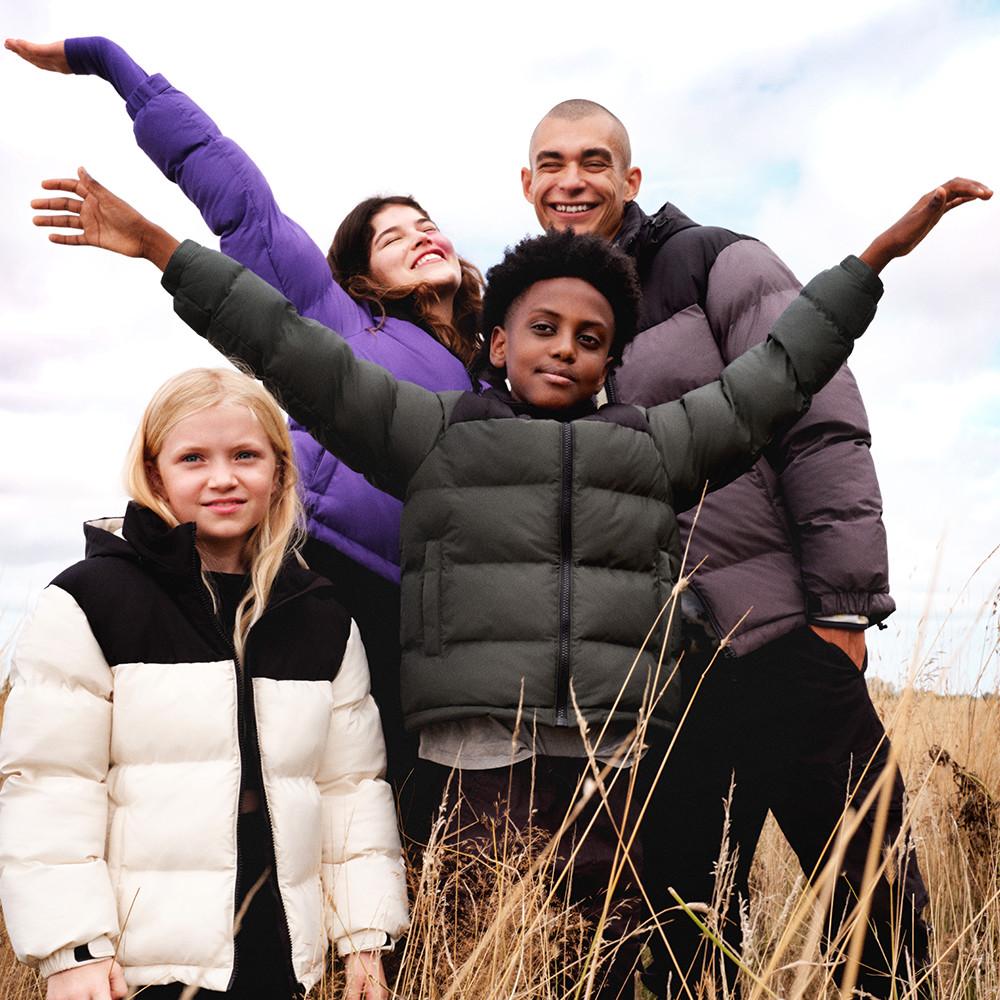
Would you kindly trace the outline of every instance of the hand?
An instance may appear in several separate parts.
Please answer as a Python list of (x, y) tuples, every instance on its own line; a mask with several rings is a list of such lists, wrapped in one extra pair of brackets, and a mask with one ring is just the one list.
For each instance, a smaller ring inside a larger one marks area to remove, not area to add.
[(178, 245), (176, 240), (96, 181), (81, 167), (78, 171), (78, 179), (65, 178), (43, 180), (41, 186), (47, 190), (67, 191), (79, 196), (82, 200), (64, 197), (36, 199), (31, 202), (32, 208), (69, 214), (33, 216), (33, 224), (40, 227), (58, 227), (82, 230), (76, 234), (53, 233), (49, 235), (50, 241), (64, 245), (98, 247), (127, 256), (149, 259), (163, 270)]
[(865, 632), (860, 630), (810, 625), (811, 630), (824, 640), (840, 648), (852, 661), (859, 670), (863, 669), (866, 651)]
[(925, 195), (898, 221), (878, 237), (859, 257), (879, 274), (890, 260), (909, 254), (936, 225), (945, 213), (958, 206), (972, 200), (989, 200), (993, 193), (991, 189), (978, 182), (963, 178), (955, 178)]
[(127, 995), (128, 991), (120, 965), (114, 959), (109, 959), (66, 970), (48, 977), (46, 1000), (123, 1000)]
[(41, 69), (66, 74), (72, 73), (65, 54), (65, 45), (64, 41), (42, 44), (30, 42), (22, 39), (12, 39), (8, 38), (5, 42), (5, 48), (13, 52), (29, 63)]
[(377, 951), (350, 952), (345, 958), (345, 984), (343, 1000), (388, 1000), (389, 994), (382, 965), (381, 953)]

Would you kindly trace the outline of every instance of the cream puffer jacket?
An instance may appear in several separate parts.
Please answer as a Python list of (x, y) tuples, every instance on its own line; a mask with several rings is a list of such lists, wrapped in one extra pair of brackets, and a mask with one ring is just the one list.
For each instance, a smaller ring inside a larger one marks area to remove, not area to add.
[(236, 818), (244, 769), (260, 783), (271, 824), (276, 874), (292, 972), (306, 990), (321, 976), (330, 937), (340, 953), (386, 945), (404, 931), (408, 921), (404, 869), (391, 790), (381, 778), (385, 763), (383, 739), (359, 633), (322, 579), (290, 562), (276, 580), (269, 606), (249, 634), (240, 671), (200, 581), (192, 524), (170, 529), (151, 512), (130, 504), (122, 538), (112, 534), (121, 521), (88, 524), (87, 559), (64, 572), (44, 592), (17, 645), (0, 746), (0, 893), (8, 934), (18, 958), (48, 975), (116, 952), (130, 986), (176, 981), (226, 991), (234, 971), (233, 925), (238, 883)]

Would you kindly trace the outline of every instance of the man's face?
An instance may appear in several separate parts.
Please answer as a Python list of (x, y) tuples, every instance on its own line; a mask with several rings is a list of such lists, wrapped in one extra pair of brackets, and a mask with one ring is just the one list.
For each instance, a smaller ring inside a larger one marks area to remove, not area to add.
[(495, 367), (505, 367), (514, 399), (542, 408), (557, 410), (570, 408), (596, 395), (602, 387), (610, 361), (609, 352), (614, 335), (614, 315), (608, 300), (593, 286), (579, 278), (564, 277), (538, 281), (527, 289), (510, 307), (503, 327), (496, 327), (492, 333), (490, 359)]
[(529, 167), (522, 169), (523, 194), (533, 205), (542, 228), (562, 230), (571, 227), (578, 233), (592, 233), (611, 240), (620, 228), (626, 202), (633, 200), (638, 192), (641, 179), (640, 169), (626, 165), (620, 138), (620, 126), (612, 119), (601, 114), (573, 120), (550, 117), (542, 120), (532, 137)]

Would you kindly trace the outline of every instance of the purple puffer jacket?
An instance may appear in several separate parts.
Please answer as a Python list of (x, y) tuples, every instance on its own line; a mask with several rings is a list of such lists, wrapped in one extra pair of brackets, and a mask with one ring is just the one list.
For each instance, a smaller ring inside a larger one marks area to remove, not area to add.
[[(851, 627), (882, 622), (896, 607), (889, 593), (887, 551), (880, 492), (871, 454), (867, 416), (855, 381), (846, 364), (815, 398), (807, 415), (774, 441), (750, 472), (705, 499), (695, 526), (692, 511), (679, 518), (688, 549), (689, 569), (704, 559), (691, 584), (713, 631), (720, 637), (737, 628), (727, 653), (743, 656), (807, 623)], [(670, 203), (650, 218), (631, 202), (616, 242), (637, 261), (643, 292), (643, 330), (626, 350), (612, 391), (619, 402), (650, 406), (676, 399), (693, 388), (716, 380), (725, 366), (763, 340), (786, 307), (798, 296), (800, 285), (785, 264), (763, 243), (730, 231), (696, 224)]]
[[(371, 312), (351, 299), (333, 280), (325, 255), (300, 226), (281, 213), (265, 178), (241, 147), (224, 136), (199, 106), (160, 75), (149, 76), (120, 47), (106, 39), (97, 37), (66, 40), (66, 55), (73, 73), (98, 75), (112, 84), (127, 103), (138, 144), (169, 180), (178, 184), (220, 240), (221, 250), (263, 278), (289, 299), (300, 313), (340, 333), (358, 357), (377, 363), (398, 377), (432, 391), (469, 390), (471, 382), (462, 362), (422, 328), (400, 319), (388, 318), (376, 333)], [(400, 502), (382, 493), (319, 446), (303, 428), (292, 421), (291, 427), (307, 515), (309, 534), (384, 577), (398, 583)]]

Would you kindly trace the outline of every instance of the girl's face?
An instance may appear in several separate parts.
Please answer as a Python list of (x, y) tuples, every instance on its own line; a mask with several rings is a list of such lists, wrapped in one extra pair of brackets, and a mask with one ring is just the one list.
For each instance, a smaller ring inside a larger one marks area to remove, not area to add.
[(154, 485), (180, 523), (195, 523), (198, 549), (205, 556), (208, 568), (224, 572), (240, 572), (244, 570), (243, 550), (249, 535), (266, 518), (276, 482), (277, 459), (269, 440), (251, 410), (243, 405), (219, 404), (198, 412), (178, 422), (167, 434), (152, 473)]
[(461, 284), (461, 266), (452, 244), (423, 213), (409, 206), (389, 204), (372, 218), (373, 237), (370, 255), (370, 276), (387, 288), (405, 287), (426, 282), (443, 298), (453, 296)]

